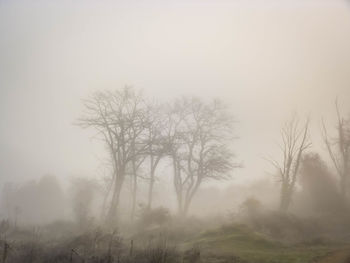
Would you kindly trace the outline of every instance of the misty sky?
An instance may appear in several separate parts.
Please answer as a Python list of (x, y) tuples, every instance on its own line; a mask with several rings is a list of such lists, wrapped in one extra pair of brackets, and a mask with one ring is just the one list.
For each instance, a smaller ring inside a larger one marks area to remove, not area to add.
[(236, 172), (235, 180), (249, 180), (263, 175), (270, 169), (262, 157), (276, 154), (277, 135), (282, 121), (288, 119), (294, 110), (302, 114), (310, 114), (313, 119), (312, 132), (316, 149), (319, 143), (319, 121), (322, 115), (332, 124), (333, 102), (337, 95), (344, 110), (350, 103), (350, 8), (349, 3), (339, 0), (218, 1), (180, 1), (32, 1), (0, 0), (0, 180), (17, 180), (21, 178), (36, 178), (49, 172), (65, 179), (71, 176), (95, 176), (99, 175), (104, 152), (98, 141), (92, 139), (94, 133), (82, 130), (73, 124), (82, 111), (81, 100), (96, 90), (121, 88), (126, 84), (142, 90), (150, 96), (164, 100), (183, 94), (222, 98), (230, 105), (238, 121), (236, 134), (241, 138), (234, 144), (238, 160), (242, 160), (246, 168)]

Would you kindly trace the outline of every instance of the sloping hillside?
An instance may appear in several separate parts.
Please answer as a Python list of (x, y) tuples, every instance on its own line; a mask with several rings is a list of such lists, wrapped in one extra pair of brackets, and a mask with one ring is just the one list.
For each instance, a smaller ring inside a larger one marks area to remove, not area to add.
[(186, 246), (198, 247), (202, 252), (202, 256), (205, 262), (239, 262), (284, 263), (304, 263), (315, 262), (331, 253), (336, 247), (328, 245), (286, 245), (271, 239), (261, 234), (257, 233), (242, 225), (232, 225), (209, 231), (202, 233), (194, 239), (186, 243)]

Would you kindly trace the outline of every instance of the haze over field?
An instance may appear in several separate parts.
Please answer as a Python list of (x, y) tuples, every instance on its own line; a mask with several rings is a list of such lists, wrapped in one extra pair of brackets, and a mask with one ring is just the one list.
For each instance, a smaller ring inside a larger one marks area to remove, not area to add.
[(314, 120), (313, 132), (318, 133), (320, 116), (331, 119), (334, 100), (337, 95), (343, 107), (348, 105), (350, 90), (350, 10), (346, 2), (334, 0), (324, 1), (207, 1), (203, 2), (195, 1), (87, 1), (82, 2), (58, 1), (2, 1), (0, 5), (1, 64), (0, 77), (1, 132), (0, 136), (1, 180), (39, 177), (46, 173), (51, 173), (64, 178), (74, 175), (85, 175), (94, 176), (98, 171), (103, 153), (95, 142), (90, 140), (92, 133), (87, 133), (72, 125), (81, 112), (81, 100), (95, 90), (119, 88), (127, 84), (143, 90), (149, 95), (163, 99), (184, 94), (223, 98), (231, 107), (238, 121), (237, 134), (241, 139), (236, 142), (235, 151), (246, 166), (234, 177), (238, 180), (251, 180), (269, 170), (261, 156), (274, 155), (276, 148), (272, 143), (280, 125), (293, 111), (310, 113)]
[(347, 263), (350, 258), (350, 3), (345, 0), (139, 0), (63, 1), (0, 0), (0, 257), (3, 263), (72, 263), (76, 262), (97, 263), (288, 263)]

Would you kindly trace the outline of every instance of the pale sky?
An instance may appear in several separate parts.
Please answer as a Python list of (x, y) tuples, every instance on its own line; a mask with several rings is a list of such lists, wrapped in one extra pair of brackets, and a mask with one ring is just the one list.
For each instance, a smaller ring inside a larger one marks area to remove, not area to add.
[(301, 114), (310, 114), (314, 122), (312, 128), (315, 147), (319, 149), (319, 121), (322, 115), (331, 123), (334, 101), (337, 95), (345, 112), (350, 106), (350, 6), (346, 1), (336, 0), (220, 1), (179, 0), (175, 1), (34, 1), (0, 0), (0, 174), (2, 181), (38, 177), (50, 172), (62, 178), (79, 175), (97, 176), (104, 152), (97, 141), (91, 139), (93, 132), (84, 131), (73, 125), (82, 110), (81, 101), (95, 90), (121, 88), (126, 84), (142, 89), (150, 96), (164, 100), (184, 94), (221, 98), (230, 105), (237, 119), (237, 134), (240, 138), (234, 145), (238, 160), (243, 161), (245, 168), (235, 173), (235, 180), (250, 180), (263, 175), (269, 168), (262, 156), (276, 156), (276, 141), (281, 122), (286, 119), (295, 111)]

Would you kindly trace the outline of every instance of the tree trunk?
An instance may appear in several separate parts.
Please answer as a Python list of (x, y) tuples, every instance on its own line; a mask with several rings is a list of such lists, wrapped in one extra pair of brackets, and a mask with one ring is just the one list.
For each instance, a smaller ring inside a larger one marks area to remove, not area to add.
[(135, 220), (134, 219), (136, 206), (137, 190), (137, 176), (138, 178), (137, 172), (137, 168), (135, 159), (133, 159), (132, 162), (132, 197), (131, 218), (131, 221)]
[(117, 217), (117, 210), (119, 203), (120, 199), (120, 195), (122, 187), (124, 180), (124, 172), (120, 173), (121, 176), (118, 176), (115, 181), (114, 188), (113, 197), (112, 195), (111, 205), (109, 211), (107, 215), (107, 223), (112, 225), (115, 224)]
[(136, 204), (137, 190), (137, 175), (135, 170), (133, 177), (132, 195), (132, 200), (131, 217), (131, 221), (134, 221), (135, 212), (136, 208)]
[(279, 210), (284, 213), (287, 212), (288, 209), (290, 205), (291, 201), (291, 194), (292, 194), (287, 184), (286, 183), (282, 183), (281, 191), (280, 204)]
[(348, 185), (347, 184), (347, 180), (346, 176), (342, 175), (340, 179), (340, 188), (341, 196), (343, 199), (345, 201), (347, 197), (347, 189)]
[(182, 198), (182, 196), (178, 195), (177, 197), (178, 209), (178, 213), (179, 215), (183, 215), (184, 213)]
[(179, 171), (178, 165), (177, 163), (177, 159), (174, 153), (172, 157), (173, 163), (173, 178), (175, 191), (177, 200), (178, 208), (178, 214), (181, 215), (183, 214), (183, 192), (181, 178), (181, 171)]
[(153, 194), (154, 183), (155, 181), (154, 175), (154, 171), (153, 168), (151, 172), (150, 181), (148, 195), (148, 201), (147, 208), (150, 210), (152, 208)]
[(202, 181), (199, 177), (196, 182), (192, 189), (189, 190), (188, 195), (186, 195), (183, 211), (183, 215), (186, 216), (188, 215), (189, 208), (192, 202), (194, 196), (199, 188), (200, 185)]
[(186, 217), (188, 213), (190, 204), (191, 204), (191, 199), (190, 201), (189, 199), (185, 201), (183, 209), (183, 216), (185, 216)]
[(154, 179), (155, 181), (154, 175), (155, 177), (155, 170), (154, 157), (151, 153), (150, 160), (150, 179), (148, 195), (148, 200), (147, 209), (149, 209), (150, 210), (152, 205), (153, 197)]

